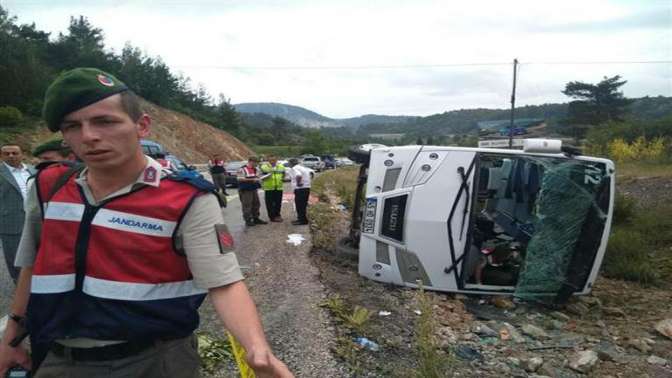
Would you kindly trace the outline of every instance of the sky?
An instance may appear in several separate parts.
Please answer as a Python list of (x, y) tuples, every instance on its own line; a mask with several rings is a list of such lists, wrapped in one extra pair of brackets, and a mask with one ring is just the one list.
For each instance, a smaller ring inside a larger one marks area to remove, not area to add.
[(334, 119), (373, 114), (424, 116), (457, 109), (482, 108), (509, 108), (513, 77), (513, 59), (518, 58), (516, 106), (569, 101), (561, 92), (569, 80), (596, 83), (606, 77), (621, 75), (629, 82), (622, 87), (625, 97), (672, 96), (672, 0), (601, 0), (423, 1), (367, 0), (311, 1), (103, 0), (0, 0), (0, 4), (21, 23), (35, 23), (38, 29), (51, 32), (53, 37), (67, 30), (70, 17), (82, 15), (104, 32), (106, 47), (119, 53), (127, 42), (150, 56), (162, 58), (174, 72), (188, 76), (195, 85), (202, 84), (214, 98), (223, 93), (232, 103), (255, 102), (276, 102), (300, 106)]

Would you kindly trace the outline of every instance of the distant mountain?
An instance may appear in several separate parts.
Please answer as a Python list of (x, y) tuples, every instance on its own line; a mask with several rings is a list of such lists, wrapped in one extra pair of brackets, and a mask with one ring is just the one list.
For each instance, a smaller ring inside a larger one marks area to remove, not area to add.
[[(510, 119), (510, 109), (464, 109), (449, 111), (424, 117), (408, 116), (365, 115), (358, 117), (343, 119), (332, 119), (301, 107), (274, 103), (247, 103), (234, 105), (238, 111), (245, 113), (262, 113), (282, 117), (303, 127), (329, 127), (329, 134), (344, 137), (355, 135), (362, 137), (383, 134), (403, 134), (410, 137), (433, 135), (449, 135), (475, 133), (479, 128), (479, 124), (491, 122), (498, 123)], [(630, 117), (634, 119), (653, 120), (672, 115), (672, 97), (657, 96), (651, 97), (636, 98), (630, 106)], [(521, 106), (515, 109), (515, 119), (544, 119), (552, 132), (560, 126), (560, 121), (566, 117), (567, 103), (549, 104)], [(339, 126), (345, 126), (345, 129), (335, 129)]]
[(242, 103), (233, 105), (239, 113), (260, 113), (284, 118), (298, 125), (311, 128), (330, 127), (348, 127), (357, 128), (363, 125), (370, 124), (395, 124), (402, 123), (420, 118), (412, 116), (393, 116), (369, 114), (357, 117), (341, 119), (337, 119), (329, 118), (307, 109), (297, 106), (278, 103)]
[(343, 125), (335, 120), (323, 116), (317, 113), (301, 107), (291, 105), (276, 103), (242, 103), (233, 105), (238, 112), (245, 113), (261, 113), (284, 118), (294, 123), (304, 127), (314, 128), (325, 127), (338, 127)]

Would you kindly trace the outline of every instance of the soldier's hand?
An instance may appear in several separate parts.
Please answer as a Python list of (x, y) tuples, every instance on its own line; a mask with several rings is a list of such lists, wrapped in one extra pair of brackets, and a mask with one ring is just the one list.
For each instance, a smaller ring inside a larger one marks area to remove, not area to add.
[(4, 377), (8, 370), (16, 366), (20, 366), (27, 370), (31, 370), (31, 360), (26, 350), (20, 345), (16, 347), (10, 347), (4, 340), (0, 346), (0, 377)]
[(264, 350), (254, 350), (248, 351), (246, 358), (248, 363), (253, 370), (258, 378), (293, 378), (294, 376), (283, 362), (276, 358), (268, 348)]

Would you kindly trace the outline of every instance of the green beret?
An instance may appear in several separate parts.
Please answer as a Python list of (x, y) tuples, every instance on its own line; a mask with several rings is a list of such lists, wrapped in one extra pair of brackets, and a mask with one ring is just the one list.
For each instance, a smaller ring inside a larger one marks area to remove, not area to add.
[(111, 96), (129, 90), (125, 84), (109, 73), (93, 68), (76, 68), (60, 74), (48, 88), (45, 94), (43, 116), (49, 129), (53, 132), (59, 131), (62, 120), (68, 114)]
[(60, 153), (64, 151), (70, 151), (69, 147), (63, 146), (63, 139), (54, 139), (56, 140), (51, 140), (44, 143), (38, 146), (33, 150), (32, 155), (37, 157), (38, 155), (48, 151), (57, 151)]

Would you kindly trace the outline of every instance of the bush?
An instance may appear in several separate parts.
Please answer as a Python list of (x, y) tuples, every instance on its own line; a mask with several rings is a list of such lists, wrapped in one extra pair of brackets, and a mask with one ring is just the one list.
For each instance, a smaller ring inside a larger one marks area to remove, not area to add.
[(640, 233), (632, 230), (624, 229), (616, 229), (610, 238), (605, 257), (604, 268), (605, 275), (612, 278), (620, 279), (638, 282), (645, 285), (655, 284), (659, 279), (659, 275), (654, 265), (650, 255), (653, 251), (651, 246), (647, 243)]
[(629, 223), (632, 219), (634, 215), (635, 211), (636, 201), (632, 198), (619, 193), (618, 193), (615, 199), (612, 222), (615, 225), (619, 225)]
[(0, 127), (16, 127), (20, 125), (23, 120), (23, 116), (20, 110), (14, 107), (10, 106), (6, 106), (4, 107), (0, 107)]
[(620, 137), (609, 142), (607, 147), (609, 156), (615, 160), (620, 162), (629, 161), (660, 161), (665, 157), (666, 151), (666, 140), (661, 137), (654, 138), (649, 140), (642, 136), (629, 143)]
[(657, 249), (667, 249), (672, 243), (672, 205), (667, 204), (650, 209), (644, 209), (636, 212), (631, 222), (629, 228), (639, 233), (644, 240), (650, 245)]

